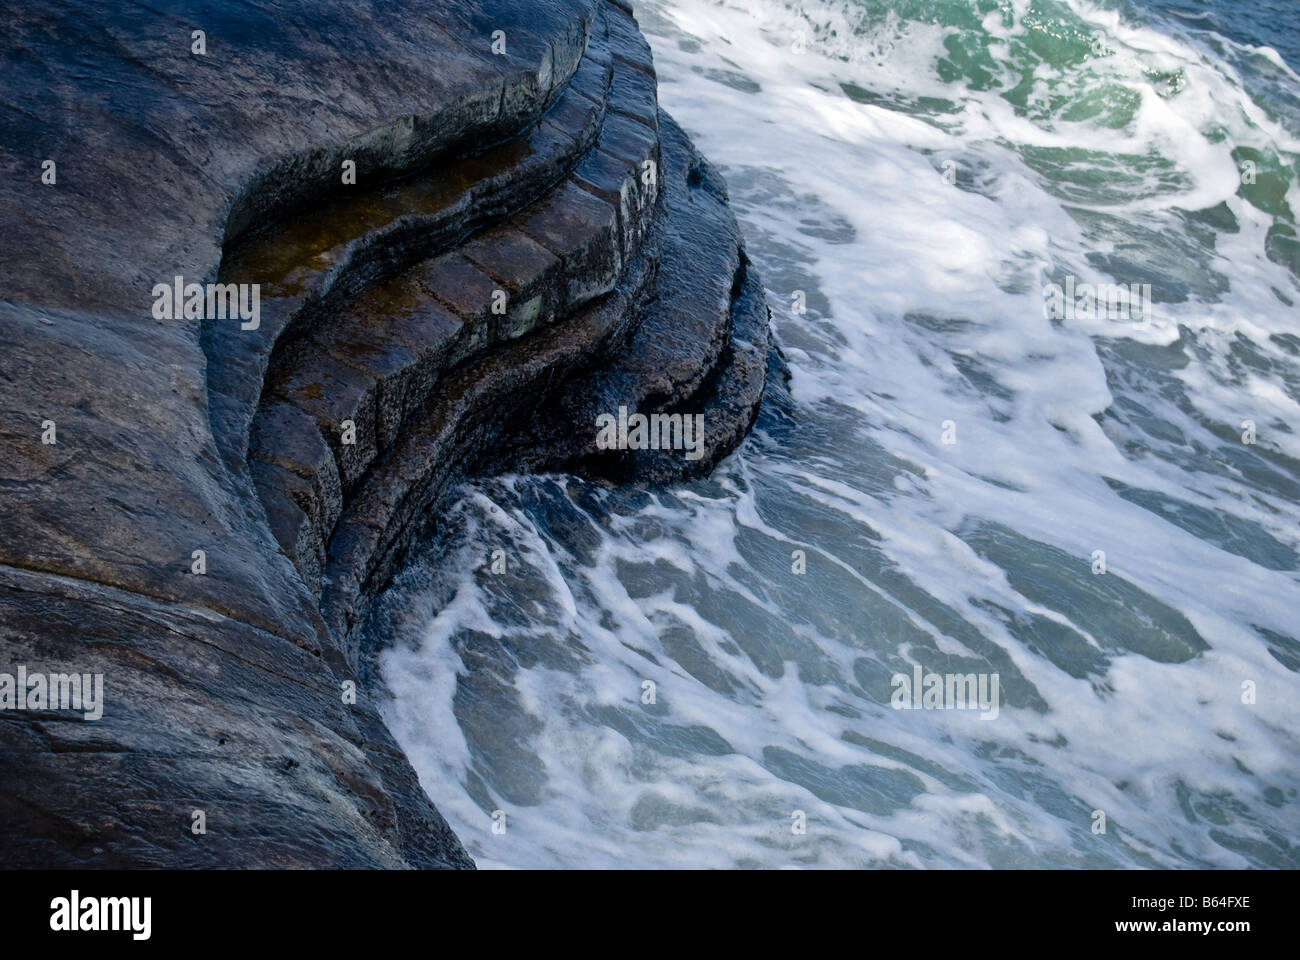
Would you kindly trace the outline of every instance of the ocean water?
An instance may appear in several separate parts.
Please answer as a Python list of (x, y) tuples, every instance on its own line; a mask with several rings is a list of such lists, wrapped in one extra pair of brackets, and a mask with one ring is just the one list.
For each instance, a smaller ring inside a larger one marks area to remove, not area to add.
[[(429, 554), (385, 596), (382, 614), (398, 633), (377, 664), (390, 697), (384, 715), (432, 798), (482, 867), (1300, 867), (1300, 275), (1300, 7), (1276, 0), (1224, 3), (1061, 0), (642, 0), (636, 13), (656, 52), (662, 102), (725, 174), (792, 373), (789, 396), (766, 403), (753, 436), (708, 479), (654, 492), (606, 489), (565, 476), (509, 477), (467, 485)], [(931, 673), (997, 677), (998, 709), (895, 709), (895, 677)], [(1047, 316), (1044, 287), (1123, 283), (1148, 309), (1131, 317)], [(506, 573), (492, 574), (492, 551), (504, 550)]]

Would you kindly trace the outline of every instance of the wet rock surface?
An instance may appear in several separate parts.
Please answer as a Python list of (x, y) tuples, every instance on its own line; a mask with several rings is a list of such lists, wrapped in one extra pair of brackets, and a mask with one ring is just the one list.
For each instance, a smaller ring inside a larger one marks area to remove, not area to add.
[[(0, 112), (5, 187), (0, 192), (0, 330), (0, 669), (104, 675), (103, 717), (50, 706), (0, 710), (0, 862), (7, 866), (473, 866), (384, 727), (363, 664), (369, 606), (427, 540), (462, 478), (507, 470), (563, 469), (618, 482), (664, 482), (707, 470), (742, 440), (770, 376), (779, 376), (762, 288), (749, 266), (721, 179), (657, 105), (651, 53), (625, 4), (600, 0), (347, 2), (322, 10), (303, 3), (169, 4), (109, 11), (77, 2), (8, 10), (2, 44), (13, 96)], [(258, 316), (158, 315), (156, 284), (258, 285)], [(662, 448), (604, 449), (596, 424), (621, 410), (663, 415)], [(671, 425), (703, 417), (698, 457), (667, 441)], [(41, 182), (44, 160), (55, 161), (55, 182)]]

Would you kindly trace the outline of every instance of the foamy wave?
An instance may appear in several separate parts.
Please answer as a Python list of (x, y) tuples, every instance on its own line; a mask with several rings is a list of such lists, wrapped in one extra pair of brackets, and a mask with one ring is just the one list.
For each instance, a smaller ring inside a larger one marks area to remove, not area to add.
[[(1142, 21), (1129, 7), (1011, 2), (968, 22), (970, 4), (914, 3), (908, 20), (878, 4), (672, 1), (642, 4), (637, 14), (655, 49), (663, 103), (725, 172), (793, 370), (794, 424), (768, 410), (756, 435), (709, 480), (654, 494), (600, 490), (567, 478), (513, 478), (470, 487), (431, 566), (411, 572), (386, 600), (410, 627), (383, 659), (390, 725), (430, 794), (483, 866), (1297, 866), (1289, 839), (1295, 820), (1300, 518), (1298, 273), (1278, 240), (1298, 204), (1296, 118), (1283, 111), (1300, 84), (1286, 66), (1253, 65), (1241, 43), (1219, 57), (1201, 36)], [(969, 712), (892, 709), (890, 676), (913, 669), (999, 674), (1003, 701), (996, 721)], [(1070, 274), (1083, 283), (1149, 282), (1155, 292), (1150, 324), (1044, 315), (1043, 286)], [(1241, 190), (1242, 157), (1277, 175), (1264, 190)], [(487, 569), (494, 548), (512, 558), (504, 576)], [(808, 314), (791, 313), (793, 292), (804, 291)], [(793, 551), (805, 552), (807, 573), (792, 572)]]

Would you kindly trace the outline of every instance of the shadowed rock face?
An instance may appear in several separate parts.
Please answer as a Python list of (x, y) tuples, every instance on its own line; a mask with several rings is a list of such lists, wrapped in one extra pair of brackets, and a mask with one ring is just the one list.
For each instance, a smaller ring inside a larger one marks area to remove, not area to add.
[[(370, 604), (427, 538), (458, 482), (469, 475), (520, 469), (566, 469), (618, 482), (663, 482), (710, 469), (749, 429), (773, 359), (762, 287), (749, 268), (721, 180), (658, 107), (651, 54), (625, 5), (601, 0), (348, 0), (326, 6), (284, 1), (134, 6), (77, 2), (4, 7), (0, 227), (0, 701), (0, 862), (7, 866), (472, 866), (461, 845), (423, 793), (358, 677)], [(597, 418), (620, 410), (705, 420), (699, 458), (677, 449), (603, 450), (597, 443)], [(6, 703), (3, 674), (103, 674), (103, 716), (95, 721), (52, 703)], [(175, 279), (259, 290), (256, 319), (221, 312), (222, 296), (168, 313), (157, 290)]]

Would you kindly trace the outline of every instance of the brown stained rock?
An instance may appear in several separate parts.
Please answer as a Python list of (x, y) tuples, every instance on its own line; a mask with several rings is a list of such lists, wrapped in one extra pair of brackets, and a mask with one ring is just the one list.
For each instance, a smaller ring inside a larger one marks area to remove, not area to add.
[(543, 201), (515, 219), (514, 223), (523, 232), (563, 259), (563, 270), (568, 283), (563, 298), (572, 308), (613, 289), (621, 270), (617, 214), (608, 203), (567, 181)]
[(470, 138), (468, 153), (414, 176), (330, 196), (328, 190), (315, 206), (287, 218), (230, 248), (220, 267), (223, 282), (261, 283), (264, 295), (262, 328), (252, 337), (232, 343), (225, 332), (204, 327), (203, 335), (216, 416), (212, 424), (232, 470), (239, 471), (247, 430), (258, 396), (250, 388), (283, 361), (273, 355), (293, 348), (292, 338), (315, 326), (341, 300), (450, 245), (469, 231), (511, 215), (561, 177), (593, 142), (600, 129), (604, 94), (609, 82), (609, 55), (582, 56), (576, 78), (600, 101), (559, 84), (541, 106), (548, 108), (544, 120), (521, 135), (479, 152)]
[[(345, 495), (378, 454), (378, 432), (376, 410), (378, 387), (376, 378), (309, 345), (303, 352), (301, 363), (288, 371), (272, 389), (272, 396), (295, 405), (314, 420), (320, 433), (334, 452)], [(350, 421), (352, 429), (344, 427)]]
[[(576, 219), (561, 242), (573, 246), (561, 266), (528, 239), (516, 238), (494, 253), (490, 243), (500, 241), (499, 229), (489, 230), (462, 250), (462, 254), (481, 248), (477, 266), (484, 267), (508, 298), (509, 312), (486, 324), (463, 323), (439, 306), (438, 295), (459, 297), (458, 308), (474, 317), (482, 313), (464, 294), (479, 287), (479, 297), (488, 291), (477, 276), (445, 261), (419, 265), (388, 282), (369, 286), (316, 321), (306, 341), (312, 348), (283, 349), (276, 380), (292, 382), (305, 366), (307, 392), (338, 394), (340, 408), (326, 413), (338, 424), (352, 409), (365, 417), (359, 406), (373, 393), (376, 438), (373, 457), (367, 446), (355, 467), (362, 471), (393, 444), (405, 416), (425, 402), (439, 371), (445, 364), (461, 362), (487, 347), (490, 332), (505, 340), (525, 333), (559, 312), (613, 287), (620, 258), (613, 234), (598, 220), (586, 222), (587, 235), (578, 230)], [(349, 388), (317, 387), (314, 356), (320, 351), (373, 377), (377, 389), (368, 392), (363, 384)], [(441, 316), (431, 317), (459, 334), (455, 343), (445, 343), (440, 329), (411, 331), (400, 344), (395, 343), (390, 322), (431, 312)], [(610, 217), (609, 207), (573, 188), (565, 192), (572, 200), (582, 196)], [(600, 114), (588, 106), (574, 113), (573, 122), (584, 122)], [(381, 191), (379, 210), (387, 209), (393, 191)], [(346, 482), (350, 485), (356, 470), (344, 468)], [(586, 102), (566, 95), (561, 101)], [(531, 135), (534, 141), (544, 133), (536, 129)], [(543, 126), (556, 123), (552, 114)], [(542, 202), (553, 211), (562, 207)], [(322, 412), (307, 405), (318, 418)], [(546, 152), (535, 149), (530, 157)]]
[[(248, 243), (240, 243), (222, 263), (222, 276), (228, 282), (262, 282), (266, 294), (261, 331), (232, 342), (228, 333), (205, 327), (204, 340), (210, 359), (214, 427), (232, 468), (239, 471), (248, 419), (252, 417), (257, 394), (250, 388), (265, 377), (278, 378), (277, 368), (291, 362), (297, 347), (281, 334), (328, 325), (331, 310), (349, 291), (361, 293), (406, 261), (454, 240), (458, 231), (505, 216), (525, 202), (531, 191), (558, 178), (596, 139), (604, 105), (566, 87), (556, 98), (545, 119), (522, 137), (442, 167), (432, 174), (413, 177), (369, 191), (328, 200), (318, 208), (277, 224)], [(610, 80), (610, 54), (588, 51), (572, 78), (603, 99)], [(485, 346), (483, 336), (472, 330), (459, 360)], [(380, 413), (380, 446), (395, 423)], [(603, 14), (595, 19), (603, 34)]]
[(451, 309), (468, 325), (488, 331), (488, 340), (493, 324), (492, 303), (501, 301), (496, 291), (505, 292), (500, 285), (458, 251), (454, 251), (419, 266), (416, 271), (420, 284)]
[(355, 369), (374, 384), (372, 394), (374, 403), (375, 433), (374, 442), (377, 455), (391, 445), (400, 427), (408, 378), (416, 368), (419, 358), (416, 351), (393, 332), (392, 327), (376, 318), (373, 323), (336, 323), (326, 332), (314, 331), (309, 342), (313, 349)]
[[(444, 366), (456, 361), (460, 353), (484, 348), (487, 342), (467, 343), (466, 325), (410, 276), (404, 276), (381, 286), (372, 288), (345, 304), (332, 327), (317, 339), (338, 337), (352, 363), (374, 375), (379, 383), (380, 451), (385, 451), (393, 445), (404, 420), (428, 399)], [(355, 344), (375, 344), (374, 354), (355, 349)]]
[(558, 307), (565, 306), (560, 260), (543, 246), (507, 224), (481, 233), (463, 247), (462, 254), (502, 286), (508, 293), (506, 314), (495, 317), (494, 337), (499, 340), (515, 339), (552, 320)]

